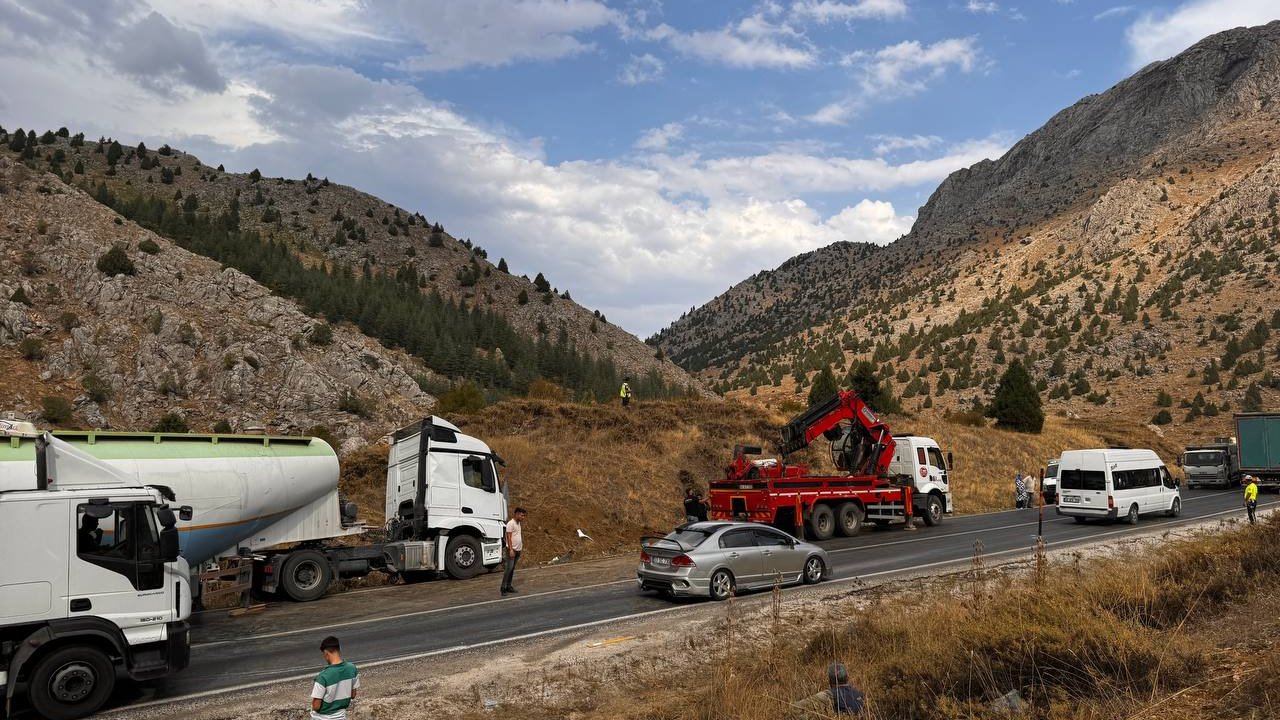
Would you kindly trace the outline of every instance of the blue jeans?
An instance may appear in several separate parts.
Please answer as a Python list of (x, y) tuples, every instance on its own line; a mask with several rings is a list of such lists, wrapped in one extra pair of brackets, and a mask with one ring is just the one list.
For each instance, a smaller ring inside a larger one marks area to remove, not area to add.
[(505, 591), (514, 589), (513, 584), (514, 575), (516, 566), (522, 553), (521, 551), (509, 551), (506, 560), (503, 582), (501, 589)]

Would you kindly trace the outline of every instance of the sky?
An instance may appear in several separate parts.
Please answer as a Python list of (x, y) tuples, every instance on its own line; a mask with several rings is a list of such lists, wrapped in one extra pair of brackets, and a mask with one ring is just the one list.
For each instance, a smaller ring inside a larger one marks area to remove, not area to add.
[(0, 126), (57, 129), (187, 149), (208, 164), (275, 177), (326, 176), (422, 214), (530, 276), (542, 271), (553, 284), (643, 338), (750, 275), (801, 253), (843, 240), (888, 244), (909, 230), (918, 209), (947, 174), (1002, 152), (1086, 94), (1101, 92), (1148, 63), (1170, 57), (1212, 32), (1280, 18), (1276, 0), (812, 0), (313, 0), (0, 0)]

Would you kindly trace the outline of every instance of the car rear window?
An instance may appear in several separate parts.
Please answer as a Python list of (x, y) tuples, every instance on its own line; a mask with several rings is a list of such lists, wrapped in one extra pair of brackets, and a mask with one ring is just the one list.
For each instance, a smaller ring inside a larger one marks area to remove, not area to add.
[(683, 529), (667, 534), (664, 539), (676, 542), (682, 548), (687, 550), (697, 547), (709, 537), (711, 533), (698, 529)]
[(1077, 470), (1069, 469), (1060, 471), (1059, 484), (1062, 490), (1084, 490), (1101, 491), (1106, 489), (1105, 471), (1083, 470)]

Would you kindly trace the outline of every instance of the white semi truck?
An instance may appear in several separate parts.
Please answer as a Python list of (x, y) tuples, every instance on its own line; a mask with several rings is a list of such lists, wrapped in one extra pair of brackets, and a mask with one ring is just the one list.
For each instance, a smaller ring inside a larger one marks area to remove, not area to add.
[[(144, 485), (47, 434), (28, 438), (34, 457), (23, 480), (10, 475), (0, 490), (0, 686), (5, 692), (6, 715), (12, 714), (14, 698), (23, 693), (40, 716), (53, 720), (73, 720), (96, 712), (111, 695), (119, 672), (135, 680), (155, 679), (186, 667), (190, 654), (187, 620), (192, 602), (188, 563), (179, 556), (178, 516), (190, 521), (190, 507), (176, 514), (167, 503), (174, 499), (169, 488)], [(0, 429), (4, 451), (16, 451), (25, 440)], [(23, 435), (35, 435), (28, 426)]]
[[(385, 542), (360, 542), (370, 528), (356, 519), (358, 508), (338, 496), (339, 463), (334, 450), (322, 440), (309, 437), (60, 431), (55, 435), (139, 483), (170, 487), (181, 502), (194, 508), (197, 521), (179, 524), (183, 557), (194, 567), (223, 556), (251, 556), (255, 559), (254, 587), (261, 593), (277, 593), (299, 602), (321, 598), (335, 578), (360, 576), (372, 570), (386, 570), (410, 578), (439, 573), (465, 579), (500, 564), (502, 529), (506, 514), (506, 498), (495, 467), (502, 461), (486, 444), (439, 417), (431, 417), (392, 434), (386, 479)], [(14, 433), (10, 448), (0, 447), (0, 490), (10, 487), (32, 472), (35, 454), (33, 433)]]

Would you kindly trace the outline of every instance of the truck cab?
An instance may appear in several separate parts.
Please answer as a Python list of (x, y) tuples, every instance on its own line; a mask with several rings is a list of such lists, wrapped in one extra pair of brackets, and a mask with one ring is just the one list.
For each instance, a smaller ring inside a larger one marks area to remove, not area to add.
[(1197, 488), (1203, 486), (1230, 487), (1239, 482), (1238, 448), (1234, 440), (1220, 439), (1213, 443), (1199, 445), (1187, 446), (1179, 458), (1188, 488)]
[[(0, 670), (0, 682), (8, 705), (22, 691), (39, 715), (54, 720), (70, 720), (95, 713), (111, 695), (119, 671), (135, 680), (155, 679), (185, 667), (190, 659), (187, 621), (192, 599), (188, 565), (180, 556), (176, 513), (168, 506), (165, 488), (114, 485), (109, 467), (104, 472), (102, 486), (56, 487), (55, 462), (41, 462), (42, 472), (29, 488), (0, 492)], [(62, 458), (83, 463), (71, 453)], [(177, 513), (189, 518), (186, 507)]]
[(913, 504), (913, 513), (919, 516), (932, 518), (935, 522), (941, 519), (941, 513), (949, 514), (954, 511), (952, 495), (949, 481), (950, 464), (936, 441), (931, 438), (911, 435), (894, 436), (895, 451), (888, 470), (892, 475), (902, 478), (911, 477)]

